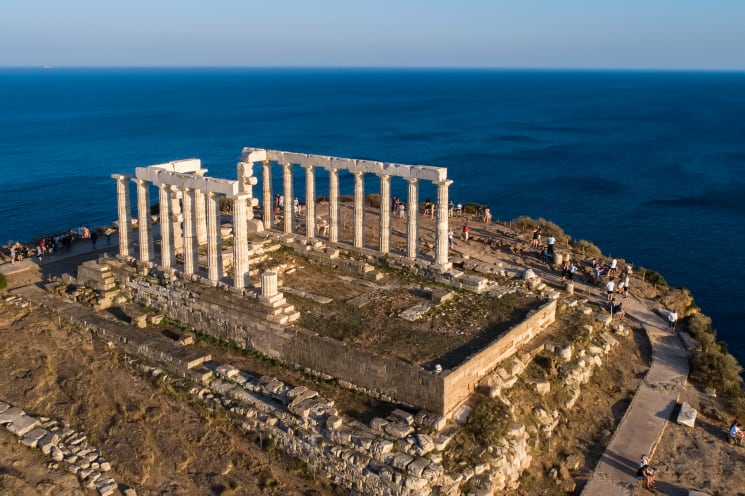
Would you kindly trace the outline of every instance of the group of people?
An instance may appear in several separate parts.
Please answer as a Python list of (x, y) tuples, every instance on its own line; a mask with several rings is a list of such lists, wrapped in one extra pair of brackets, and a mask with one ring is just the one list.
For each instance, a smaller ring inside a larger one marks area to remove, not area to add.
[[(9, 252), (11, 264), (18, 262), (31, 257), (35, 257), (41, 262), (45, 256), (52, 256), (56, 253), (64, 252), (69, 253), (75, 241), (89, 239), (93, 249), (95, 249), (99, 235), (97, 230), (92, 230), (85, 226), (81, 225), (80, 227), (71, 229), (65, 232), (43, 237), (29, 246), (18, 242), (11, 244)], [(108, 226), (103, 232), (106, 238), (107, 244), (110, 244), (112, 234), (115, 232)]]

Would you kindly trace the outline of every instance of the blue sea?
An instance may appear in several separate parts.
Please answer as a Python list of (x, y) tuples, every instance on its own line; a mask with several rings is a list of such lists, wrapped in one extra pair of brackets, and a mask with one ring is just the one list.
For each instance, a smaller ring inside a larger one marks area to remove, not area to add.
[[(745, 336), (742, 332), (742, 315), (745, 298), (745, 117), (745, 73), (462, 70), (218, 69), (38, 69), (0, 69), (0, 242), (23, 240), (75, 226), (108, 224), (116, 218), (115, 184), (110, 173), (130, 173), (137, 167), (182, 158), (199, 157), (212, 176), (233, 177), (241, 148), (248, 146), (403, 163), (445, 166), (454, 182), (449, 193), (455, 202), (489, 204), (495, 218), (509, 219), (525, 215), (553, 220), (574, 238), (591, 240), (606, 253), (658, 271), (674, 286), (687, 286), (741, 363), (745, 363)], [(404, 184), (393, 184), (393, 193), (405, 196)], [(302, 191), (303, 174), (297, 174), (296, 188)], [(424, 186), (420, 198), (435, 195)], [(367, 189), (378, 191), (373, 177)], [(351, 192), (351, 181), (341, 184)]]

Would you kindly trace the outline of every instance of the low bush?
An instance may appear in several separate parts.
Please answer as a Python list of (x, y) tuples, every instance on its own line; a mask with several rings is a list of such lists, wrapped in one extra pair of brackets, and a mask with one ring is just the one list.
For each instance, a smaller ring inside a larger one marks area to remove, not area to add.
[(1, 273), (0, 274), (0, 290), (2, 290), (6, 288), (7, 286), (7, 279), (5, 275)]
[(643, 267), (639, 267), (637, 271), (645, 282), (658, 286), (669, 287), (668, 283), (660, 273), (651, 269), (648, 269)]
[(594, 257), (598, 257), (602, 256), (601, 249), (591, 242), (586, 240), (578, 240), (576, 241), (572, 241), (571, 245), (574, 250), (586, 255)]
[(552, 234), (556, 239), (556, 244), (567, 246), (572, 238), (564, 232), (562, 228), (553, 222), (542, 218), (536, 219), (526, 216), (521, 216), (511, 221), (512, 227), (523, 232), (530, 232), (540, 226), (543, 239)]

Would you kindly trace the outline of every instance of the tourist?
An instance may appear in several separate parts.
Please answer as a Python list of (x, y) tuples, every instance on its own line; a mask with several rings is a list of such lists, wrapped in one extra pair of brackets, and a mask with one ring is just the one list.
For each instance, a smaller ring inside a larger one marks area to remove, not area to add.
[(549, 254), (548, 251), (547, 247), (544, 246), (542, 251), (541, 254), (541, 258), (543, 263), (548, 263)]
[(16, 260), (16, 254), (17, 250), (16, 248), (16, 244), (13, 244), (10, 249), (11, 264), (14, 264)]
[[(537, 226), (533, 231), (531, 246), (536, 247), (540, 246), (541, 232), (541, 227)], [(550, 249), (549, 252), (551, 252)]]
[[(554, 254), (555, 238), (554, 236), (550, 234), (546, 239), (547, 247), (549, 254)], [(540, 237), (540, 232), (539, 235)]]
[(278, 201), (278, 205), (280, 209), (280, 210), (284, 208), (284, 195), (280, 194)]
[(624, 287), (624, 280), (620, 278), (616, 287), (616, 293), (620, 295), (623, 293)]
[(615, 287), (615, 283), (613, 279), (612, 278), (607, 282), (606, 286), (607, 296), (607, 301), (613, 301), (613, 295)]
[(625, 299), (628, 295), (628, 292), (630, 280), (628, 273), (624, 276), (623, 281), (623, 296)]
[(492, 219), (492, 215), (490, 209), (491, 208), (486, 207), (484, 211), (484, 221), (487, 225), (488, 224), (490, 223)]
[(569, 281), (573, 281), (574, 279), (574, 275), (577, 269), (577, 267), (572, 263), (570, 263), (567, 272), (567, 276)]
[(615, 275), (615, 274), (617, 271), (617, 261), (616, 259), (612, 259), (612, 260), (609, 267), (608, 273), (609, 275), (611, 274)]
[(596, 264), (594, 265), (593, 266), (593, 273), (594, 283), (595, 285), (599, 284), (600, 280), (600, 270), (599, 266)]
[(452, 229), (453, 228), (449, 228), (448, 235), (448, 243), (450, 248), (452, 248), (454, 245), (454, 233)]
[(98, 234), (96, 230), (95, 229), (90, 233), (90, 237), (92, 245), (92, 249), (95, 249), (98, 237)]
[(745, 433), (742, 429), (742, 425), (741, 425), (736, 418), (730, 426), (728, 433), (728, 437), (729, 441), (737, 445), (742, 445), (745, 437)]
[(104, 232), (104, 233), (106, 237), (106, 244), (109, 245), (110, 243), (112, 233), (113, 235), (113, 230), (109, 227), (108, 226)]
[(453, 217), (454, 209), (454, 203), (451, 199), (448, 204), (448, 218)]
[(643, 481), (644, 485), (648, 490), (653, 491), (655, 490), (655, 486), (654, 475), (655, 469), (649, 465), (649, 458), (645, 455), (643, 455), (638, 467), (637, 475)]
[(463, 210), (463, 205), (460, 203), (456, 204), (455, 213), (458, 217), (462, 216)]
[(469, 232), (470, 230), (468, 224), (464, 224), (462, 231), (462, 236), (465, 242), (468, 242), (469, 238)]
[(675, 331), (676, 323), (678, 319), (678, 314), (674, 310), (668, 313), (668, 327), (671, 331)]
[(293, 201), (293, 209), (295, 217), (299, 217), (300, 213), (300, 203), (298, 198), (296, 196)]

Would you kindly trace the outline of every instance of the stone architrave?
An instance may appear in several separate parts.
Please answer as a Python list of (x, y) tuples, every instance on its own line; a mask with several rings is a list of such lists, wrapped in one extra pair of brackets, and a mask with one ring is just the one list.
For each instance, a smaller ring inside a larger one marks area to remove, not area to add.
[(329, 170), (329, 241), (335, 243), (339, 241), (339, 169), (333, 168)]
[(365, 227), (364, 222), (364, 172), (358, 172), (353, 172), (354, 176), (354, 231), (353, 246), (357, 248), (362, 248), (364, 245), (364, 231)]
[(234, 240), (233, 241), (233, 257), (234, 287), (239, 288), (245, 288), (248, 284), (249, 266), (247, 222), (247, 214), (250, 195), (244, 194), (239, 194), (234, 198), (233, 221)]
[(150, 197), (149, 190), (150, 182), (145, 180), (137, 179), (133, 179), (137, 186), (138, 227), (140, 260), (146, 262), (152, 261), (153, 250), (152, 227), (150, 208)]
[(212, 281), (220, 281), (223, 276), (222, 251), (222, 240), (220, 232), (220, 211), (219, 206), (220, 198), (216, 193), (210, 192), (206, 194), (206, 211), (208, 262), (208, 278)]
[(391, 176), (387, 175), (380, 175), (380, 220), (379, 247), (379, 251), (384, 254), (388, 253), (390, 250), (390, 235), (391, 213), (390, 184)]
[(172, 222), (170, 213), (171, 197), (171, 186), (164, 184), (159, 184), (159, 195), (161, 247), (161, 266), (165, 268), (171, 268), (173, 264)]
[(283, 171), (284, 208), (284, 232), (289, 234), (293, 232), (293, 217), (294, 219), (293, 204), (292, 177), (292, 163), (282, 163)]
[(191, 188), (185, 188), (183, 191), (183, 224), (184, 252), (183, 256), (184, 260), (184, 272), (187, 274), (194, 274), (198, 269), (198, 249), (196, 237), (195, 222), (195, 190)]
[[(205, 196), (204, 192), (197, 188), (195, 191), (195, 223), (196, 237), (198, 246), (206, 243), (207, 241), (206, 211)], [(208, 169), (201, 169), (193, 174), (202, 178)]]
[(436, 222), (435, 243), (435, 264), (443, 268), (447, 267), (448, 263), (448, 232), (449, 228), (448, 207), (448, 189), (453, 180), (445, 180), (447, 181), (436, 182), (437, 192)]
[(417, 230), (418, 202), (418, 179), (414, 178), (407, 179), (408, 185), (408, 199), (407, 208), (408, 212), (407, 233), (407, 257), (412, 259), (416, 258), (417, 254), (418, 235)]
[(315, 181), (314, 166), (304, 166), (306, 173), (306, 192), (305, 197), (306, 209), (305, 213), (306, 223), (306, 237), (310, 239), (315, 237), (316, 226), (315, 225)]
[(132, 256), (133, 251), (133, 247), (131, 203), (129, 191), (129, 182), (133, 177), (129, 175), (113, 174), (111, 177), (115, 179), (117, 183), (117, 200), (119, 240), (119, 256), (126, 257)]
[(263, 206), (262, 216), (265, 230), (273, 228), (273, 223), (272, 221), (274, 204), (274, 200), (272, 196), (272, 179), (271, 168), (272, 162), (267, 160), (262, 162), (262, 184)]

